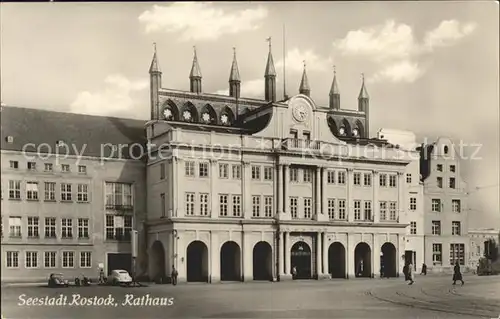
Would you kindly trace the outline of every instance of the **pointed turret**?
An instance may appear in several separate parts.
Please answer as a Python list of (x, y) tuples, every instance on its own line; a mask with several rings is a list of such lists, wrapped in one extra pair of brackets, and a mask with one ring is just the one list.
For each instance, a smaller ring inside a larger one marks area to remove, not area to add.
[(233, 54), (233, 60), (230, 73), (229, 80), (229, 95), (233, 97), (238, 98), (240, 97), (240, 83), (241, 83), (239, 71), (236, 56), (236, 50), (237, 49), (233, 48), (234, 53)]
[(190, 91), (194, 93), (201, 93), (202, 89), (202, 82), (201, 84), (202, 77), (201, 70), (198, 63), (196, 48), (194, 46), (194, 53), (192, 66), (189, 78), (190, 78)]
[(367, 90), (365, 86), (365, 83), (364, 74), (362, 74), (362, 86), (359, 94), (358, 99), (369, 99), (369, 96)]
[(362, 74), (362, 85), (358, 98), (358, 111), (366, 113), (364, 115), (365, 119), (364, 136), (361, 137), (368, 138), (369, 138), (369, 96), (365, 86), (365, 83), (364, 74)]
[(332, 109), (340, 109), (340, 94), (338, 85), (336, 77), (336, 73), (335, 66), (334, 67), (334, 75), (329, 95), (329, 102), (330, 100), (329, 107)]
[(304, 68), (300, 85), (299, 89), (299, 93), (308, 96), (310, 96), (310, 88), (306, 72), (306, 64), (304, 60)]
[(269, 51), (268, 56), (265, 73), (265, 100), (267, 101), (276, 102), (276, 73), (273, 60), (272, 51), (271, 37), (267, 38), (267, 40), (269, 43)]
[(150, 105), (151, 113), (151, 120), (159, 119), (160, 110), (159, 101), (159, 91), (161, 87), (161, 77), (162, 73), (160, 70), (159, 64), (156, 51), (156, 43), (153, 42), (154, 52), (151, 64), (149, 69), (150, 79), (150, 99), (151, 107)]

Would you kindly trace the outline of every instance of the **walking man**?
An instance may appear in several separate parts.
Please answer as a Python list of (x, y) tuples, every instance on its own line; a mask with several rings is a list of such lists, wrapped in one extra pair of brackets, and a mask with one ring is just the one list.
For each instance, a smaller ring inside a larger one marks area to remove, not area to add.
[(425, 263), (422, 265), (421, 275), (426, 275), (427, 273), (427, 267)]
[(177, 283), (178, 272), (175, 268), (175, 266), (172, 266), (172, 274), (171, 272), (172, 283), (174, 286), (178, 284)]
[(456, 281), (461, 281), (461, 284), (463, 287), (464, 283), (460, 269), (460, 266), (458, 261), (457, 261), (454, 267), (453, 281), (453, 285), (456, 285)]
[(413, 266), (411, 263), (408, 266), (407, 273), (408, 271), (408, 280), (411, 282), (407, 285), (412, 285), (414, 282), (414, 277), (413, 268), (412, 270)]

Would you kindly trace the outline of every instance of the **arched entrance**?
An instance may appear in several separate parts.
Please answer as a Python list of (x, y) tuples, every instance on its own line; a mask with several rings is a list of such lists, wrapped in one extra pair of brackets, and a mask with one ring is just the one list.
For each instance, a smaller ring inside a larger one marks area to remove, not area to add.
[(253, 280), (272, 280), (272, 249), (268, 242), (259, 241), (254, 247), (253, 252)]
[(151, 268), (150, 279), (154, 281), (161, 279), (165, 280), (166, 275), (165, 258), (165, 253), (163, 245), (160, 241), (156, 240), (153, 244), (151, 248)]
[(366, 277), (371, 278), (372, 273), (371, 266), (371, 250), (370, 246), (366, 243), (362, 242), (357, 245), (354, 252), (355, 256), (355, 269), (354, 269), (356, 277)]
[(328, 272), (332, 278), (346, 278), (345, 265), (345, 248), (340, 242), (336, 242), (331, 244), (328, 250)]
[(397, 255), (395, 246), (391, 243), (387, 242), (382, 245), (381, 250), (380, 262), (381, 272), (381, 276), (386, 278), (393, 277), (397, 277), (397, 268), (396, 264), (397, 260), (396, 261)]
[(241, 259), (240, 248), (236, 242), (232, 241), (228, 241), (222, 245), (220, 253), (220, 267), (221, 273), (220, 275), (221, 281), (241, 281)]
[(187, 250), (187, 262), (187, 282), (208, 282), (208, 249), (204, 242), (198, 241), (193, 241), (188, 245)]
[(295, 266), (297, 270), (297, 274), (295, 279), (312, 279), (311, 262), (311, 250), (308, 244), (302, 241), (299, 241), (292, 246), (291, 251), (291, 270)]

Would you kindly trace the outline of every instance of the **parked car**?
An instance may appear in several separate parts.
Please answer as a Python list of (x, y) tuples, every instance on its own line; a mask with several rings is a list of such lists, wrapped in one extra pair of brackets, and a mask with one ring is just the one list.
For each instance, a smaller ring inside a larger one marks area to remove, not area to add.
[(111, 283), (113, 285), (122, 285), (124, 284), (128, 286), (132, 283), (132, 278), (126, 270), (113, 270), (107, 280), (107, 282)]
[(52, 288), (59, 287), (67, 287), (70, 285), (69, 284), (68, 280), (64, 279), (64, 277), (62, 274), (58, 273), (51, 273), (48, 280), (48, 286)]

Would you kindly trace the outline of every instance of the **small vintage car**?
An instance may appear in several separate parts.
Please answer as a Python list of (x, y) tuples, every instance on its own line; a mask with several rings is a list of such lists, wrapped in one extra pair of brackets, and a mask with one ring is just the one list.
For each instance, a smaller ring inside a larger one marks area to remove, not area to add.
[(52, 288), (59, 287), (67, 287), (70, 285), (69, 284), (68, 280), (64, 279), (64, 277), (62, 274), (58, 273), (51, 273), (48, 280), (48, 286)]
[(110, 276), (108, 277), (107, 282), (112, 284), (113, 285), (124, 285), (124, 284), (128, 286), (132, 283), (132, 278), (126, 270), (122, 270), (118, 269), (112, 271)]

